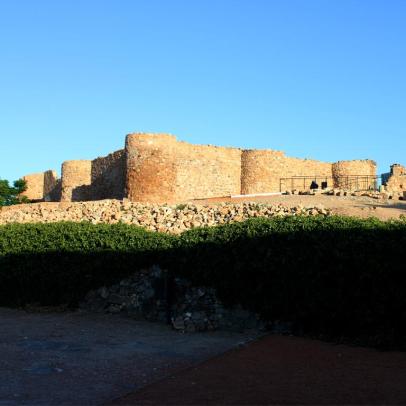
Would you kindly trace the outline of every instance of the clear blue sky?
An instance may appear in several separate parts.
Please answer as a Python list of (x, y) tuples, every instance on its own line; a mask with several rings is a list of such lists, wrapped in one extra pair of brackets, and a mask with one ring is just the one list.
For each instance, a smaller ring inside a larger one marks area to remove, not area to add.
[(377, 160), (381, 173), (393, 162), (406, 163), (406, 0), (183, 0), (0, 0), (0, 177), (13, 180), (24, 174), (52, 168), (60, 171), (61, 161), (72, 159), (92, 159), (123, 147), (125, 133), (133, 132), (170, 132), (187, 142), (285, 150), (288, 155), (329, 161), (370, 158)]

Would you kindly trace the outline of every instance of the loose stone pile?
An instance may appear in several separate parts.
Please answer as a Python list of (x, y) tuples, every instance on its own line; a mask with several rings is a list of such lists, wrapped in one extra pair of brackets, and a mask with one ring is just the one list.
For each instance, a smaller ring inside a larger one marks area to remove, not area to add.
[(224, 307), (217, 297), (214, 289), (202, 287), (193, 287), (187, 280), (179, 278), (170, 279), (168, 273), (156, 265), (149, 269), (140, 271), (132, 276), (110, 287), (102, 287), (89, 293), (79, 307), (87, 311), (111, 313), (111, 314), (122, 313), (138, 320), (144, 320), (164, 322), (169, 322), (177, 330), (188, 332), (216, 330), (233, 330), (258, 329), (265, 327), (256, 314), (244, 310), (239, 306), (229, 309)]
[(293, 216), (298, 215), (312, 216), (317, 215), (329, 215), (330, 211), (321, 206), (304, 207), (300, 205), (293, 207), (288, 207), (281, 204), (274, 205), (253, 203), (242, 203), (238, 204), (226, 203), (207, 205), (184, 204), (178, 205), (164, 205), (137, 203), (125, 200), (103, 200), (98, 201), (67, 203), (40, 203), (14, 206), (3, 208), (0, 212), (0, 224), (15, 223), (31, 223), (35, 222), (46, 223), (62, 221), (101, 223), (107, 223), (112, 224), (121, 222), (127, 224), (133, 224), (150, 230), (176, 234), (191, 228), (206, 226), (211, 226), (244, 220), (255, 217)]
[(400, 192), (381, 190), (383, 191), (357, 191), (342, 189), (333, 189), (325, 190), (318, 189), (314, 190), (300, 190), (286, 191), (285, 194), (288, 195), (318, 195), (341, 196), (367, 197), (379, 200), (406, 200), (406, 192)]
[(403, 200), (403, 194), (396, 192), (391, 192), (383, 190), (381, 191), (359, 191), (337, 190), (333, 190), (328, 192), (329, 195), (342, 196), (368, 197), (379, 200)]

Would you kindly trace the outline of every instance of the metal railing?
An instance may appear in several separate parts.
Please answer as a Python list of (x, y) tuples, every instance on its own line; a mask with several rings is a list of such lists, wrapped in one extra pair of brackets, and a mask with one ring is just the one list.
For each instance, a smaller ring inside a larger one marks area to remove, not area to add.
[(356, 175), (342, 176), (338, 178), (334, 178), (331, 176), (322, 176), (317, 175), (313, 176), (299, 176), (280, 178), (280, 192), (283, 192), (287, 190), (310, 190), (313, 182), (317, 184), (319, 189), (331, 188), (335, 187), (338, 188), (357, 191), (378, 190), (378, 184), (379, 176), (365, 175)]

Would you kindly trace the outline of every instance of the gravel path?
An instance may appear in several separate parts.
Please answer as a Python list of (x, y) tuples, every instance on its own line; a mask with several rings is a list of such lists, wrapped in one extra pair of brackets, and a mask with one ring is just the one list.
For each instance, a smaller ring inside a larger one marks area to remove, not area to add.
[(161, 324), (135, 321), (131, 319), (118, 316), (90, 314), (79, 312), (47, 313), (28, 313), (23, 311), (0, 308), (0, 405), (85, 405), (102, 404), (124, 395), (174, 371), (189, 366), (232, 348), (252, 338), (250, 334), (216, 332), (214, 333), (180, 334)]

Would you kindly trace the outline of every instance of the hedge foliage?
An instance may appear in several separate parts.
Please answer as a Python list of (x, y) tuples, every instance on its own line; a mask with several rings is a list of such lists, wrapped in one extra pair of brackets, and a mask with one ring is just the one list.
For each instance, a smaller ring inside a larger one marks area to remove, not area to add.
[(99, 286), (112, 284), (146, 266), (163, 261), (167, 255), (167, 251), (173, 247), (175, 238), (170, 235), (150, 232), (138, 227), (121, 224), (116, 225), (61, 222), (45, 224), (13, 224), (0, 226), (0, 305), (10, 305), (19, 306), (28, 303), (37, 303), (45, 305), (67, 304), (74, 305), (90, 290)]
[(274, 220), (258, 219), (219, 228), (191, 230), (183, 234), (181, 248), (184, 252), (182, 266), (177, 270), (196, 282), (216, 286), (220, 296), (227, 304), (239, 303), (261, 314), (265, 320), (291, 321), (299, 332), (313, 333), (330, 337), (343, 337), (372, 345), (402, 346), (406, 344), (406, 222), (383, 222), (376, 219), (361, 220), (347, 217), (288, 217)]
[(363, 220), (345, 217), (287, 217), (267, 219), (257, 219), (211, 228), (201, 228), (188, 231), (177, 237), (147, 231), (128, 225), (93, 225), (85, 223), (21, 224), (0, 226), (0, 305), (20, 305), (30, 302), (45, 304), (77, 303), (90, 288), (113, 283), (148, 265), (160, 264), (176, 275), (187, 277), (195, 283), (216, 287), (222, 300), (229, 304), (240, 304), (261, 314), (265, 320), (292, 321), (298, 331), (359, 340), (374, 345), (384, 345), (400, 347), (406, 343), (406, 221), (383, 222), (376, 219)]

